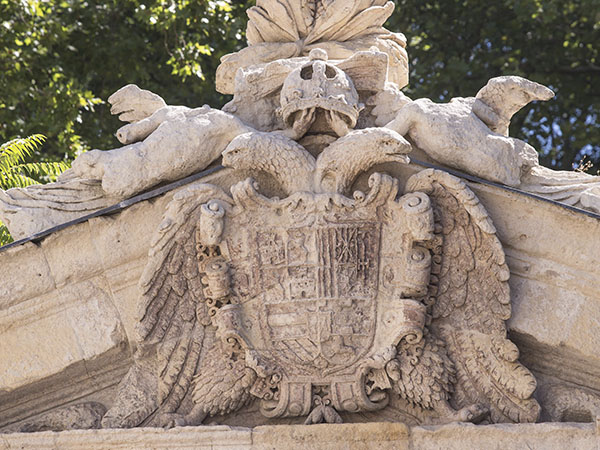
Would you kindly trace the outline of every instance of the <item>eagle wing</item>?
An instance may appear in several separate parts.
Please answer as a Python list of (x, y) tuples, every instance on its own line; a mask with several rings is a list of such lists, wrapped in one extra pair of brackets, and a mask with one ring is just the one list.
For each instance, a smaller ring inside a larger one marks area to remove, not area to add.
[(138, 335), (137, 349), (133, 365), (119, 386), (115, 403), (103, 418), (103, 428), (132, 427), (147, 423), (156, 415), (176, 412), (186, 396), (191, 393), (190, 383), (197, 371), (202, 353), (214, 351), (214, 345), (205, 345), (205, 336), (211, 323), (204, 295), (199, 263), (212, 250), (196, 240), (196, 228), (200, 219), (201, 206), (209, 200), (219, 200), (224, 203), (230, 203), (231, 199), (220, 188), (206, 184), (195, 184), (176, 194), (170, 203), (150, 246), (148, 261), (139, 283), (141, 291), (141, 300), (138, 306), (139, 321), (136, 328)]
[(452, 402), (456, 409), (486, 400), (492, 422), (536, 422), (541, 408), (532, 396), (537, 384), (534, 376), (518, 361), (519, 350), (507, 337), (506, 321), (511, 316), (510, 292), (508, 282), (510, 273), (505, 261), (505, 254), (489, 216), (472, 191), (459, 179), (443, 171), (427, 169), (411, 177), (407, 183), (407, 192), (422, 191), (430, 196), (434, 210), (436, 238), (431, 242), (432, 260), (432, 272), (427, 303), (432, 319), (430, 330), (446, 342), (448, 353), (455, 365), (457, 380)]

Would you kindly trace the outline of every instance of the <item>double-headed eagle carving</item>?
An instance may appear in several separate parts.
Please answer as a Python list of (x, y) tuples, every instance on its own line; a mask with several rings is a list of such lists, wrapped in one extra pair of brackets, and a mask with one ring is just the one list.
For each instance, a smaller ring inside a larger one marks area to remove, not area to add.
[[(387, 0), (259, 0), (249, 11), (248, 48), (224, 57), (217, 73), (217, 90), (235, 97), (221, 110), (168, 106), (156, 95), (129, 85), (112, 96), (113, 110), (130, 123), (116, 133), (125, 147), (111, 152), (90, 152), (78, 158), (61, 186), (68, 193), (91, 181), (101, 194), (124, 196), (205, 168), (220, 156), (236, 183), (228, 189), (201, 183), (186, 186), (174, 195), (150, 244), (147, 264), (141, 279), (134, 362), (119, 386), (114, 403), (102, 418), (102, 427), (199, 425), (213, 420), (243, 424), (385, 420), (421, 424), (469, 421), (477, 423), (535, 422), (539, 415), (535, 378), (519, 361), (519, 350), (507, 337), (506, 321), (511, 315), (509, 272), (493, 223), (474, 193), (458, 178), (442, 170), (410, 168), (408, 154), (418, 149), (437, 162), (514, 187), (523, 181), (522, 175), (537, 164), (535, 149), (507, 134), (511, 115), (530, 100), (551, 98), (551, 90), (519, 77), (496, 77), (474, 97), (443, 104), (405, 98), (399, 89), (409, 81), (405, 38), (382, 27), (395, 5)], [(106, 408), (94, 403), (71, 410), (98, 419)], [(246, 175), (260, 173), (262, 186)], [(42, 188), (35, 188), (39, 199), (49, 198)]]
[(451, 421), (529, 422), (537, 419), (540, 407), (532, 397), (537, 382), (518, 360), (518, 348), (507, 338), (505, 322), (510, 316), (509, 270), (492, 222), (473, 192), (460, 179), (441, 171), (428, 169), (409, 177), (402, 196), (397, 179), (375, 172), (368, 178), (369, 191), (350, 190), (358, 177), (380, 162), (406, 162), (410, 144), (391, 129), (374, 128), (353, 131), (324, 149), (316, 159), (296, 142), (278, 133), (247, 133), (233, 140), (224, 153), (223, 164), (236, 169), (252, 169), (270, 174), (287, 196), (268, 198), (251, 178), (232, 187), (231, 194), (209, 184), (193, 184), (175, 195), (152, 242), (148, 262), (140, 283), (142, 290), (138, 325), (139, 339), (134, 365), (121, 383), (115, 403), (102, 420), (105, 427), (197, 425), (209, 417), (224, 416), (245, 408), (268, 418), (305, 417), (308, 423), (350, 421), (382, 410), (389, 417), (421, 423), (440, 423)]
[[(475, 195), (460, 179), (440, 170), (424, 170), (399, 181), (380, 168), (407, 163), (412, 144), (391, 128), (355, 128), (364, 106), (350, 78), (340, 67), (327, 62), (327, 50), (345, 57), (350, 37), (359, 48), (368, 42), (388, 53), (382, 74), (388, 73), (388, 59), (402, 65), (402, 45), (382, 25), (394, 5), (383, 0), (366, 0), (349, 7), (346, 1), (260, 1), (250, 12), (249, 36), (252, 55), (277, 53), (279, 58), (295, 57), (310, 51), (308, 61), (294, 63), (281, 88), (279, 116), (285, 129), (245, 132), (232, 139), (223, 153), (223, 165), (235, 170), (266, 173), (269, 186), (263, 190), (251, 177), (232, 186), (229, 192), (210, 184), (193, 184), (174, 195), (150, 246), (148, 262), (142, 277), (137, 346), (133, 365), (119, 386), (117, 398), (102, 420), (103, 427), (195, 425), (240, 413), (256, 424), (269, 420), (303, 420), (307, 423), (376, 420), (393, 420), (419, 424), (457, 421), (534, 422), (539, 414), (539, 406), (532, 396), (537, 384), (532, 374), (518, 362), (518, 348), (508, 339), (505, 321), (511, 316), (508, 267), (492, 221)], [(222, 67), (244, 65), (245, 52), (224, 59)], [(290, 26), (278, 26), (286, 17)], [(277, 74), (285, 65), (271, 68)], [(373, 52), (374, 62), (383, 55)], [(233, 81), (222, 77), (224, 85)]]

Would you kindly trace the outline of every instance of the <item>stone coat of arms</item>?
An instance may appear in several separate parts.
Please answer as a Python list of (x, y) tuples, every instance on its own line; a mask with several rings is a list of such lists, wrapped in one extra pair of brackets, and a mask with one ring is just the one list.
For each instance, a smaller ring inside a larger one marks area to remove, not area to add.
[[(153, 238), (141, 282), (134, 362), (119, 387), (116, 399), (101, 420), (103, 428), (192, 425), (240, 412), (263, 420), (316, 423), (383, 419), (421, 424), (460, 421), (483, 422), (536, 422), (541, 408), (533, 397), (537, 380), (519, 361), (519, 350), (507, 337), (506, 321), (511, 317), (509, 270), (492, 221), (474, 193), (458, 178), (442, 170), (426, 169), (402, 180), (391, 177), (385, 168), (410, 162), (407, 155), (418, 147), (442, 162), (511, 186), (523, 181), (519, 177), (538, 169), (531, 146), (508, 136), (506, 128), (512, 114), (530, 100), (548, 98), (552, 91), (519, 77), (501, 77), (482, 90), (477, 98), (459, 99), (446, 105), (404, 98), (396, 86), (406, 85), (408, 69), (403, 39), (381, 27), (394, 7), (384, 0), (315, 2), (261, 0), (250, 12), (249, 48), (223, 58), (217, 78), (220, 92), (236, 94), (224, 110), (167, 106), (159, 96), (128, 85), (112, 96), (113, 111), (131, 122), (116, 133), (126, 147), (110, 152), (91, 151), (79, 157), (55, 187), (12, 193), (10, 209), (25, 195), (45, 207), (19, 208), (19, 214), (64, 210), (65, 200), (55, 192), (87, 191), (81, 209), (97, 209), (106, 203), (204, 168), (218, 158), (236, 173), (262, 174), (277, 189), (263, 189), (253, 178), (239, 177), (230, 189), (202, 183), (188, 185), (173, 197)], [(590, 188), (583, 184), (572, 193), (582, 203)]]
[(138, 347), (135, 363), (120, 386), (116, 402), (103, 418), (103, 427), (198, 424), (210, 416), (227, 415), (256, 401), (260, 414), (268, 418), (305, 417), (306, 423), (341, 422), (343, 418), (393, 407), (426, 423), (454, 421), (535, 421), (540, 409), (532, 394), (537, 384), (529, 371), (518, 362), (518, 348), (507, 339), (505, 321), (510, 316), (509, 275), (502, 248), (489, 217), (471, 190), (460, 180), (445, 172), (427, 169), (409, 178), (402, 192), (397, 179), (375, 171), (368, 178), (369, 191), (351, 190), (355, 178), (384, 161), (406, 162), (410, 144), (396, 132), (380, 127), (352, 131), (325, 148), (316, 158), (296, 142), (283, 134), (252, 132), (235, 137), (223, 154), (224, 166), (270, 172), (287, 196), (267, 198), (252, 178), (232, 186), (230, 194), (211, 184), (193, 184), (175, 196), (151, 245), (148, 264), (142, 279)]

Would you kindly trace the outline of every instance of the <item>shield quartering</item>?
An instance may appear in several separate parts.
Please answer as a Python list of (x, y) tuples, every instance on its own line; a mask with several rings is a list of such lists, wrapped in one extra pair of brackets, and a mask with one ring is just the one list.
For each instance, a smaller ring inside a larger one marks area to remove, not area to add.
[(248, 182), (234, 193), (236, 206), (227, 216), (224, 234), (223, 257), (229, 260), (233, 295), (232, 304), (237, 305), (244, 330), (240, 331), (261, 367), (270, 367), (278, 382), (275, 395), (263, 399), (262, 413), (270, 417), (306, 415), (311, 409), (315, 389), (321, 390), (320, 399), (326, 398), (338, 411), (375, 410), (387, 405), (387, 396), (381, 396), (375, 401), (369, 399), (367, 381), (393, 356), (393, 347), (403, 338), (420, 339), (425, 321), (425, 306), (412, 298), (425, 294), (430, 270), (429, 253), (415, 245), (417, 241), (431, 237), (433, 223), (431, 207), (426, 195), (419, 193), (396, 199), (397, 183), (387, 176), (375, 175), (372, 189), (368, 196), (352, 199), (336, 194), (297, 193), (283, 200), (263, 198)]
[(350, 222), (327, 225), (319, 225), (323, 218), (315, 216), (313, 226), (287, 229), (278, 228), (257, 232), (255, 240), (260, 277), (264, 286), (273, 286), (264, 293), (264, 321), (262, 325), (265, 339), (278, 357), (292, 365), (316, 375), (339, 370), (350, 365), (364, 355), (372, 342), (376, 308), (375, 301), (378, 279), (378, 264), (380, 232), (378, 224)]

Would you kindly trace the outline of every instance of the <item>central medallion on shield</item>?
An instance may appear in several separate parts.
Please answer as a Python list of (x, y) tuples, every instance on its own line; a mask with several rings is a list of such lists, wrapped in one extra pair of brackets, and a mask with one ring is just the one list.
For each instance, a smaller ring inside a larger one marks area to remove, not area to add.
[(284, 366), (297, 368), (301, 374), (325, 376), (351, 366), (371, 348), (376, 312), (375, 298), (377, 294), (380, 227), (376, 222), (340, 222), (333, 224), (315, 218), (314, 222), (306, 226), (290, 228), (280, 227), (265, 228), (257, 232), (255, 237), (257, 264), (259, 268), (261, 284), (265, 287), (261, 328), (266, 343)]

